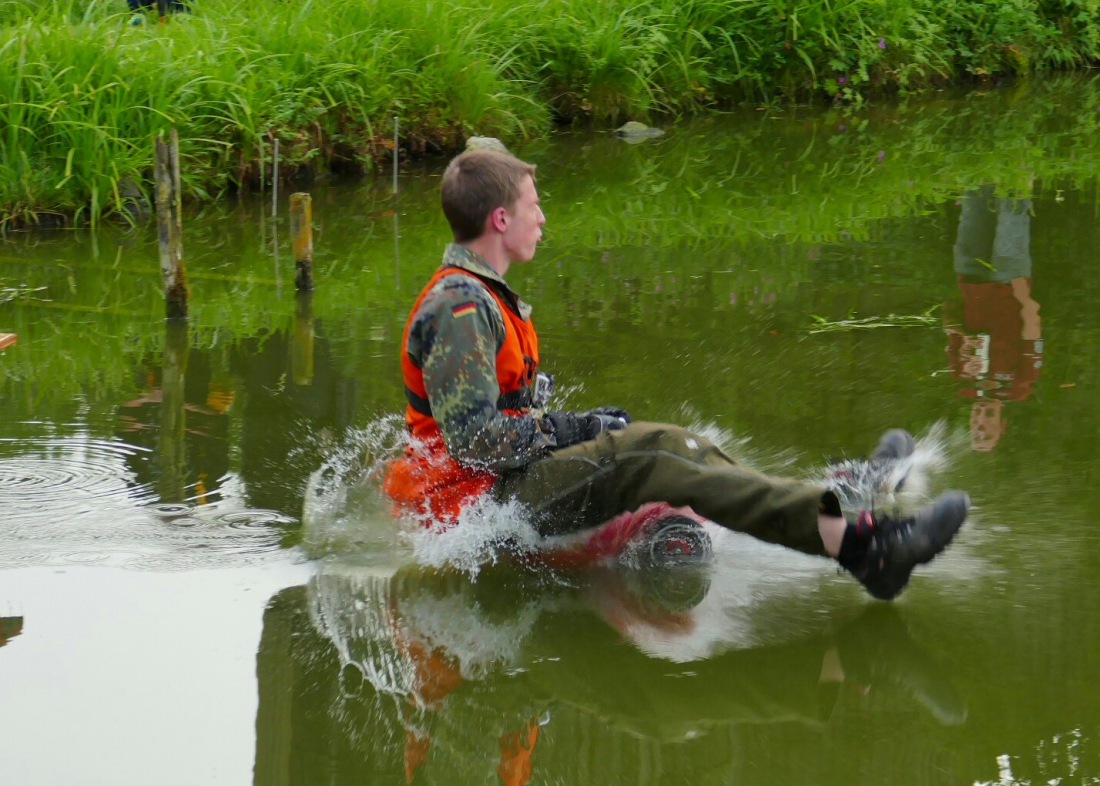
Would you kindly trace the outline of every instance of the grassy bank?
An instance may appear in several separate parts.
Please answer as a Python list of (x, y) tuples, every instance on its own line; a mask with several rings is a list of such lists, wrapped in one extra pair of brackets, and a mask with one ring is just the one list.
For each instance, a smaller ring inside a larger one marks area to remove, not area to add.
[(128, 193), (147, 187), (152, 135), (175, 125), (181, 133), (187, 193), (206, 199), (233, 188), (262, 187), (269, 178), (272, 142), (280, 139), (282, 171), (366, 170), (390, 153), (393, 116), (401, 117), (404, 155), (456, 148), (472, 132), (516, 139), (546, 134), (556, 120), (610, 124), (660, 113), (688, 113), (753, 101), (825, 99), (859, 102), (875, 95), (962, 79), (1085, 66), (1100, 60), (1100, 0), (1009, 2), (1002, 0), (870, 0), (799, 2), (779, 0), (662, 0), (636, 5), (623, 0), (496, 0), (466, 5), (457, 0), (293, 0), (260, 5), (232, 0), (194, 0), (192, 13), (172, 16), (168, 24), (131, 25), (120, 0), (57, 0), (45, 8), (33, 0), (0, 0), (0, 224), (7, 228), (52, 215), (81, 224), (121, 210)]

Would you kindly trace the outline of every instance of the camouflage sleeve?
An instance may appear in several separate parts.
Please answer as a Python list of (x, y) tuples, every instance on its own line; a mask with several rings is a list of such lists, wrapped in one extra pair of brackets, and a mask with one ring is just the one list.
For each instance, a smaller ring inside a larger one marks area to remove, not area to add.
[(421, 305), (410, 330), (409, 353), (420, 360), (432, 413), (440, 427), (448, 452), (460, 461), (497, 471), (521, 467), (546, 453), (549, 445), (533, 416), (508, 416), (498, 410), (499, 385), (496, 374), (496, 356), (504, 340), (505, 328), (498, 304), (482, 284), (466, 276), (454, 275), (440, 281)]

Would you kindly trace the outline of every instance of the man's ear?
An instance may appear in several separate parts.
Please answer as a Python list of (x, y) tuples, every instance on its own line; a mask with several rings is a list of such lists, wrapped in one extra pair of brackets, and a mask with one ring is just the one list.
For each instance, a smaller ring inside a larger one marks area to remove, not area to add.
[(507, 227), (508, 217), (507, 210), (502, 206), (492, 209), (487, 220), (489, 228), (501, 233), (505, 231)]

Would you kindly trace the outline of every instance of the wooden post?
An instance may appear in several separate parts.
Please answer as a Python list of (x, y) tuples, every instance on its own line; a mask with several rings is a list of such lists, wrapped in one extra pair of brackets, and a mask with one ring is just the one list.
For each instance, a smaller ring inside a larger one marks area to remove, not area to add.
[(17, 343), (17, 334), (9, 333), (0, 333), (0, 350), (5, 349)]
[(311, 198), (310, 194), (301, 192), (290, 195), (290, 221), (296, 269), (295, 282), (298, 291), (313, 291), (312, 256), (313, 251)]
[(182, 224), (180, 198), (180, 178), (178, 136), (177, 131), (172, 129), (170, 145), (165, 143), (162, 135), (157, 135), (155, 147), (155, 177), (156, 207), (161, 268), (166, 304), (166, 316), (170, 319), (186, 319), (188, 314), (188, 290), (182, 252)]

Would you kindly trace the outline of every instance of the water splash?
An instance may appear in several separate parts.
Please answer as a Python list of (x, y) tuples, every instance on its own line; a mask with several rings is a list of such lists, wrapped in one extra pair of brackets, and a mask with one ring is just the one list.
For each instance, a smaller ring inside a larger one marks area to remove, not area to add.
[(397, 517), (380, 487), (386, 463), (401, 452), (408, 442), (402, 418), (393, 414), (375, 419), (363, 429), (349, 430), (331, 451), (322, 466), (312, 473), (307, 485), (303, 513), (303, 541), (310, 555), (318, 558), (355, 554), (359, 560), (388, 564), (405, 556), (425, 566), (449, 566), (474, 577), (485, 565), (496, 563), (515, 550), (535, 549), (542, 543), (522, 505), (515, 503), (499, 503), (484, 497), (462, 511), (457, 523), (445, 527), (411, 517)]
[(838, 496), (845, 511), (849, 513), (865, 508), (899, 507), (918, 503), (927, 498), (933, 476), (947, 467), (954, 440), (949, 437), (945, 423), (941, 421), (933, 425), (927, 432), (917, 439), (913, 453), (900, 459), (885, 459), (849, 458), (813, 469), (808, 474), (808, 481), (833, 490)]
[(303, 545), (312, 557), (323, 557), (333, 554), (355, 553), (365, 555), (390, 552), (399, 547), (393, 516), (381, 490), (382, 471), (386, 460), (398, 454), (405, 442), (403, 421), (398, 415), (377, 418), (362, 429), (350, 429), (328, 449), (327, 459), (309, 476), (303, 500)]
[(461, 512), (457, 524), (444, 528), (409, 527), (406, 531), (417, 561), (425, 565), (440, 567), (448, 565), (474, 577), (484, 567), (508, 558), (512, 554), (533, 551), (548, 545), (531, 524), (528, 510), (517, 502), (499, 502), (484, 496)]

